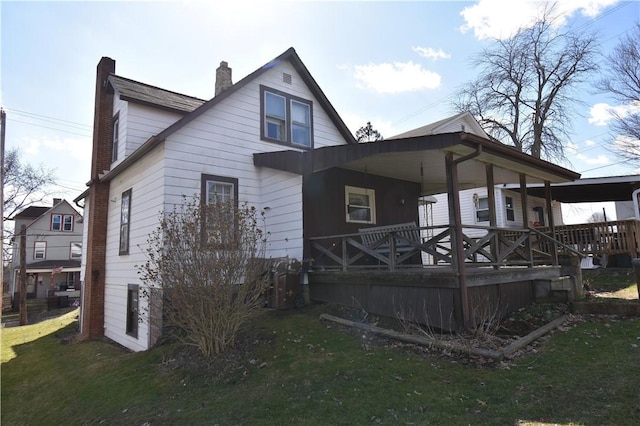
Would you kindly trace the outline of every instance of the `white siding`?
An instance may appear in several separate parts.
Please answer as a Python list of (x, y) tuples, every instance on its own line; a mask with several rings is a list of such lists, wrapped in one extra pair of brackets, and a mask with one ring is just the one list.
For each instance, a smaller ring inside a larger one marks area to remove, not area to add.
[[(638, 218), (636, 216), (634, 204), (632, 200), (628, 201), (621, 201), (615, 202), (615, 208), (616, 216), (617, 220), (634, 219)], [(611, 217), (606, 219), (611, 220)]]
[[(146, 259), (144, 251), (148, 235), (157, 228), (159, 215), (163, 208), (163, 146), (160, 145), (141, 160), (114, 179), (110, 185), (110, 194), (106, 251), (105, 300), (105, 336), (135, 351), (148, 349), (148, 324), (145, 320), (139, 324), (138, 337), (135, 338), (126, 334), (126, 308), (128, 284), (138, 284), (142, 295), (143, 286), (138, 277), (136, 265), (142, 264)], [(120, 213), (122, 193), (131, 189), (129, 255), (119, 255), (119, 243)], [(140, 313), (145, 314), (145, 300), (141, 297), (139, 303)]]
[[(30, 225), (27, 229), (27, 264), (44, 260), (70, 260), (70, 247), (71, 242), (82, 242), (82, 224), (76, 223), (80, 216), (77, 211), (67, 204), (63, 203), (56, 208), (48, 212)], [(51, 218), (52, 214), (73, 215), (73, 227), (72, 231), (55, 231), (51, 230)], [(44, 241), (47, 243), (46, 248), (46, 259), (34, 259), (34, 253), (33, 249), (35, 241)]]
[[(523, 227), (522, 216), (521, 198), (519, 192), (507, 190), (495, 187), (496, 207), (496, 215), (497, 225), (501, 227)], [(489, 222), (478, 222), (476, 214), (475, 197), (480, 198), (487, 197), (487, 188), (475, 188), (464, 190), (459, 192), (462, 223), (473, 225), (488, 226)], [(433, 207), (434, 225), (443, 225), (449, 223), (447, 194), (437, 194), (436, 197), (438, 201)], [(532, 226), (537, 220), (537, 215), (533, 209), (535, 207), (543, 207), (546, 212), (546, 201), (541, 198), (528, 196), (528, 212), (529, 226)], [(563, 225), (563, 221), (561, 209), (561, 204), (558, 202), (552, 202), (552, 208), (555, 225)], [(511, 197), (513, 201), (514, 213), (514, 221), (507, 220), (506, 211), (506, 197)], [(545, 213), (545, 224), (548, 225), (548, 219)], [(469, 234), (474, 235), (479, 231), (474, 231)], [(480, 236), (485, 232), (480, 231)]]
[[(301, 260), (303, 249), (302, 176), (266, 168), (256, 168), (253, 164), (253, 153), (296, 149), (288, 146), (260, 140), (260, 84), (311, 101), (313, 105), (314, 148), (345, 143), (343, 138), (291, 65), (284, 62), (266, 72), (168, 137), (164, 143), (117, 177), (111, 182), (107, 242), (107, 266), (105, 292), (105, 336), (133, 350), (147, 350), (149, 328), (146, 322), (139, 324), (138, 339), (126, 335), (126, 301), (128, 283), (142, 285), (137, 275), (136, 265), (144, 263), (144, 248), (148, 234), (157, 228), (159, 211), (172, 209), (173, 205), (182, 203), (182, 196), (200, 195), (202, 174), (215, 175), (238, 179), (238, 201), (255, 207), (264, 214), (263, 225), (267, 233), (268, 257), (290, 256)], [(173, 117), (130, 103), (120, 103), (120, 131), (127, 143), (126, 153), (172, 123)], [(119, 238), (121, 193), (132, 188), (130, 255), (119, 256)], [(282, 72), (292, 75), (292, 84), (283, 83)], [(144, 312), (145, 300), (140, 300), (140, 311)]]
[[(269, 251), (266, 255), (274, 257), (286, 255), (300, 259), (302, 255), (302, 176), (267, 169), (259, 170), (253, 165), (253, 153), (287, 150), (296, 148), (260, 140), (260, 84), (309, 100), (313, 102), (314, 147), (343, 144), (344, 140), (295, 71), (288, 62), (268, 71), (260, 78), (251, 82), (168, 138), (166, 142), (166, 169), (167, 185), (165, 195), (168, 204), (177, 203), (182, 195), (200, 194), (201, 174), (238, 178), (239, 202), (262, 209), (270, 206), (270, 211), (265, 212), (265, 221), (269, 234)], [(282, 83), (282, 71), (293, 75), (292, 84)]]
[(114, 116), (119, 113), (119, 124), (118, 153), (117, 160), (110, 166), (113, 168), (151, 137), (159, 133), (166, 128), (180, 119), (184, 115), (122, 100), (117, 93), (114, 97)]

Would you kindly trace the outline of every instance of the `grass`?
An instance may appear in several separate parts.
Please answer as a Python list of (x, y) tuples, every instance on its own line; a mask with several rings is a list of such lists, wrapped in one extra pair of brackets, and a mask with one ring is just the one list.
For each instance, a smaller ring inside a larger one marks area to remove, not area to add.
[(500, 366), (482, 367), (477, 363), (466, 363), (434, 353), (420, 352), (392, 342), (374, 342), (369, 338), (317, 320), (324, 305), (297, 310), (268, 312), (252, 327), (251, 340), (240, 341), (245, 350), (208, 364), (191, 362), (177, 346), (165, 346), (143, 353), (131, 353), (105, 341), (61, 344), (61, 337), (75, 332), (77, 312), (29, 326), (1, 329), (2, 354), (1, 423), (14, 425), (85, 424), (255, 424), (336, 425), (375, 424), (605, 424), (627, 425), (640, 424), (640, 395), (638, 391), (640, 372), (640, 319), (594, 318), (554, 335), (538, 352)]
[(590, 289), (595, 292), (595, 296), (599, 298), (612, 299), (638, 300), (639, 295), (637, 286), (635, 273), (633, 269), (625, 268), (618, 269), (612, 268), (599, 268), (601, 269), (583, 270), (583, 282), (589, 285)]

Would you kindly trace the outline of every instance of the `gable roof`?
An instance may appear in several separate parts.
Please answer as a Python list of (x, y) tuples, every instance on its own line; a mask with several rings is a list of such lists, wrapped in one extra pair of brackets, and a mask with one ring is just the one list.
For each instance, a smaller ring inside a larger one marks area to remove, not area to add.
[(357, 144), (357, 142), (326, 96), (292, 47), (283, 53), (245, 77), (238, 82), (189, 113), (173, 124), (168, 127), (158, 134), (151, 137), (136, 150), (115, 167), (104, 175), (101, 179), (107, 181), (115, 177), (162, 142), (168, 137), (230, 96), (267, 71), (281, 62), (289, 60), (327, 115), (348, 144)]
[(41, 206), (29, 206), (19, 213), (15, 215), (13, 219), (31, 219), (31, 223), (26, 227), (29, 227), (38, 220), (45, 215), (55, 210), (59, 205), (65, 204), (70, 207), (76, 217), (82, 218), (82, 215), (75, 210), (72, 205), (63, 198), (51, 207)]
[(13, 219), (35, 219), (39, 217), (50, 209), (50, 207), (38, 206), (29, 206), (16, 215), (14, 215)]
[(107, 78), (110, 83), (119, 93), (121, 99), (132, 102), (155, 107), (175, 112), (183, 113), (188, 113), (203, 105), (206, 101), (201, 99), (163, 89), (112, 74)]
[[(443, 119), (409, 131), (394, 136), (387, 139), (397, 139), (432, 135), (442, 133), (447, 133), (460, 131), (475, 134), (486, 139), (491, 139), (470, 112), (466, 111)], [(462, 122), (460, 128), (453, 130), (445, 128), (457, 121)], [(466, 129), (463, 124), (468, 124), (472, 129)]]

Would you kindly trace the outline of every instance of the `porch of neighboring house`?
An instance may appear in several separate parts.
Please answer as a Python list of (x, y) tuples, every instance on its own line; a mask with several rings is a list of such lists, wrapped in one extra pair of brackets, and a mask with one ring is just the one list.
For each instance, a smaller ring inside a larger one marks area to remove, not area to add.
[[(582, 264), (584, 270), (593, 267), (614, 267), (631, 268), (631, 259), (640, 257), (640, 224), (637, 200), (633, 200), (635, 191), (640, 187), (640, 175), (626, 175), (595, 178), (586, 178), (568, 182), (551, 184), (548, 189), (538, 184), (529, 185), (527, 189), (527, 195), (541, 197), (547, 192), (553, 200), (569, 205), (578, 203), (613, 202), (629, 205), (629, 210), (615, 220), (606, 220), (598, 222), (556, 226), (553, 231), (555, 238), (583, 255)], [(550, 235), (552, 231), (549, 227), (535, 228), (540, 232)]]
[[(583, 255), (582, 266), (584, 270), (594, 267), (631, 267), (631, 259), (640, 257), (640, 221), (636, 219), (620, 220), (559, 226), (555, 227), (555, 238), (566, 246), (571, 248)], [(541, 233), (551, 234), (550, 228), (537, 228)], [(562, 250), (563, 254), (567, 252), (566, 248)]]
[[(552, 288), (554, 284), (581, 289), (579, 273), (568, 273), (560, 266), (559, 249), (562, 243), (535, 229), (497, 228), (496, 223), (495, 200), (489, 191), (490, 227), (464, 225), (461, 220), (459, 190), (484, 186), (491, 188), (497, 184), (519, 182), (523, 206), (527, 206), (526, 182), (539, 182), (548, 187), (551, 183), (577, 179), (579, 175), (566, 169), (531, 157), (504, 145), (465, 132), (419, 136), (346, 146), (326, 147), (303, 153), (288, 151), (254, 155), (254, 164), (303, 174), (304, 256), (311, 266), (308, 276), (311, 300), (337, 303), (360, 308), (371, 314), (402, 318), (431, 325), (446, 330), (461, 330), (489, 315), (503, 315), (532, 303), (542, 288)], [(419, 227), (418, 203), (423, 197), (444, 192), (448, 194), (449, 225)], [(573, 253), (575, 259), (568, 270), (579, 269), (578, 253), (567, 245), (564, 250)], [(527, 209), (523, 208), (523, 223), (528, 223)], [(477, 237), (480, 228), (485, 234)]]
[[(52, 309), (66, 307), (79, 300), (80, 296), (80, 261), (44, 261), (27, 265), (25, 286), (27, 299), (38, 299), (47, 300), (48, 308)], [(20, 269), (14, 270), (16, 287), (14, 290), (13, 305), (13, 309), (17, 310), (19, 301)]]

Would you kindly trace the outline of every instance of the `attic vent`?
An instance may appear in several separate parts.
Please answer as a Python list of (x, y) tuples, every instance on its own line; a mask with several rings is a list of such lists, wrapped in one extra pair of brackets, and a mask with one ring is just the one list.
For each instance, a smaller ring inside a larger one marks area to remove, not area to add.
[(292, 77), (291, 75), (287, 73), (283, 73), (282, 78), (283, 76), (283, 82), (287, 84), (291, 84), (292, 82)]
[(464, 124), (461, 124), (461, 131), (464, 132), (466, 131), (466, 128)]

